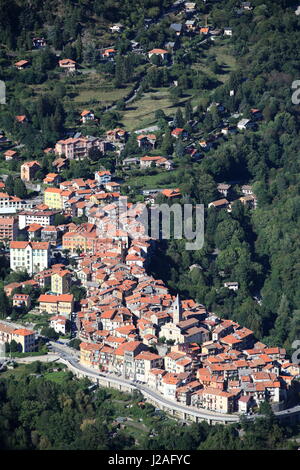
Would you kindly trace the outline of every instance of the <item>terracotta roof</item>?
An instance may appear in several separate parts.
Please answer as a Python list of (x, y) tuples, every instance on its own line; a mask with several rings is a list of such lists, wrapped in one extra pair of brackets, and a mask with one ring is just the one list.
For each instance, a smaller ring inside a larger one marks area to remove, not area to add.
[(15, 329), (13, 333), (17, 335), (23, 336), (27, 336), (35, 334), (35, 332), (31, 330), (25, 329)]
[(168, 51), (163, 49), (156, 48), (151, 50), (150, 49), (149, 53), (156, 54), (164, 54), (168, 53)]

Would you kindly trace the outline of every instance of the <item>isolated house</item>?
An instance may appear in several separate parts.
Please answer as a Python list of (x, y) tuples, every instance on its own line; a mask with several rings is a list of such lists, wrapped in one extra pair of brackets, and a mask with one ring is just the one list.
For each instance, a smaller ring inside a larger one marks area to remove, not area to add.
[(175, 188), (177, 189), (164, 189), (160, 191), (162, 195), (168, 198), (169, 199), (179, 198), (181, 197), (181, 193), (179, 189), (180, 188)]
[(256, 209), (257, 205), (257, 201), (256, 196), (252, 194), (253, 195), (242, 196), (244, 197), (239, 198), (239, 200), (242, 204), (246, 205), (250, 208)]
[(190, 14), (195, 13), (196, 9), (196, 3), (192, 2), (185, 2), (185, 12), (186, 14)]
[(71, 59), (61, 59), (63, 60), (59, 60), (59, 67), (64, 69), (69, 72), (75, 72), (76, 70), (77, 65), (76, 61), (75, 61)]
[(118, 23), (108, 28), (110, 29), (112, 33), (119, 32), (121, 32), (124, 28), (124, 26), (122, 24)]
[(25, 181), (31, 181), (34, 177), (36, 172), (41, 169), (41, 166), (39, 162), (37, 161), (28, 161), (21, 165), (21, 179)]
[(211, 143), (205, 140), (203, 140), (199, 142), (199, 144), (203, 150), (208, 151), (211, 147), (212, 146)]
[(115, 142), (123, 141), (125, 140), (127, 136), (127, 132), (124, 130), (120, 128), (115, 128), (117, 129), (109, 130), (106, 133), (106, 139), (110, 142)]
[(4, 152), (4, 156), (6, 161), (14, 160), (17, 156), (17, 152), (13, 150), (8, 150)]
[(187, 137), (188, 135), (187, 131), (186, 131), (182, 128), (175, 128), (171, 133), (172, 137), (176, 138), (183, 137)]
[(243, 118), (245, 119), (241, 119), (237, 124), (237, 128), (240, 130), (246, 130), (251, 128), (252, 126), (253, 128), (254, 123), (249, 119)]
[(241, 2), (241, 8), (248, 11), (252, 10), (252, 7), (251, 2)]
[(139, 134), (141, 135), (137, 136), (137, 142), (139, 147), (142, 148), (154, 148), (156, 143), (156, 135), (154, 134)]
[(208, 112), (212, 110), (214, 108), (216, 108), (217, 111), (221, 113), (223, 113), (225, 110), (224, 106), (219, 103), (215, 102), (212, 102), (207, 108), (207, 110)]
[(170, 29), (174, 31), (178, 37), (181, 34), (182, 30), (182, 24), (180, 23), (173, 23), (170, 25)]
[(195, 20), (187, 20), (185, 23), (185, 27), (186, 31), (191, 32), (193, 32), (195, 30), (196, 24)]
[(156, 156), (145, 156), (140, 158), (140, 167), (143, 168), (149, 168), (152, 166), (160, 167), (164, 167), (165, 169), (170, 170), (173, 166), (172, 162), (165, 158), (166, 157)]
[(29, 61), (25, 60), (21, 60), (19, 61), (14, 64), (15, 66), (18, 70), (22, 70), (26, 68), (29, 64)]
[(256, 120), (260, 120), (264, 117), (263, 116), (262, 112), (258, 109), (254, 109), (256, 108), (250, 110), (251, 118), (251, 119)]
[(108, 59), (113, 59), (116, 54), (116, 50), (113, 48), (108, 48), (104, 50), (101, 54), (103, 58)]
[(18, 115), (15, 117), (17, 122), (23, 124), (27, 122), (27, 118), (26, 115)]
[(226, 198), (214, 201), (208, 204), (208, 208), (215, 207), (213, 208), (220, 209), (226, 209), (228, 208), (230, 203), (229, 202)]
[(41, 48), (46, 47), (47, 43), (45, 39), (43, 38), (33, 38), (32, 42), (33, 46), (33, 47), (38, 49)]
[(167, 57), (169, 53), (167, 50), (163, 49), (156, 48), (151, 50), (148, 52), (148, 56), (150, 59), (153, 55), (156, 56), (160, 56), (162, 60), (165, 60)]
[(209, 27), (201, 27), (200, 30), (200, 34), (207, 35), (209, 32)]
[(224, 36), (232, 36), (233, 32), (232, 28), (224, 28), (224, 33), (223, 31)]
[(219, 192), (226, 198), (231, 187), (231, 185), (229, 184), (223, 183), (219, 183), (221, 184), (218, 184), (217, 188), (218, 192)]
[(95, 118), (95, 116), (93, 112), (89, 110), (83, 110), (81, 114), (81, 119), (79, 119), (83, 122), (81, 123), (85, 123), (89, 121), (93, 121)]
[(243, 195), (247, 196), (248, 195), (253, 195), (253, 190), (251, 185), (243, 185), (241, 188), (241, 190), (243, 194)]
[(236, 126), (228, 126), (226, 127), (225, 127), (221, 129), (221, 133), (226, 136), (230, 135), (231, 134), (235, 134), (237, 133), (237, 129)]
[(224, 285), (224, 287), (229, 289), (235, 291), (239, 289), (239, 283), (237, 282), (225, 282)]

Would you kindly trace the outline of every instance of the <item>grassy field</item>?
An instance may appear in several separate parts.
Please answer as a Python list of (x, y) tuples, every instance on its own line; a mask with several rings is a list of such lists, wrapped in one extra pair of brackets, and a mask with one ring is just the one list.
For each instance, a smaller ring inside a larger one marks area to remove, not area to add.
[(178, 175), (178, 170), (174, 170), (169, 172), (164, 171), (155, 175), (148, 175), (130, 176), (126, 181), (126, 185), (133, 187), (139, 186), (143, 189), (167, 188), (172, 188), (176, 187), (175, 181)]
[[(25, 375), (32, 373), (30, 369), (30, 364), (18, 364), (18, 366), (13, 369), (8, 369), (7, 371), (0, 373), (0, 378), (7, 378), (13, 376), (16, 378), (20, 378)], [(52, 381), (56, 383), (63, 383), (69, 378), (69, 374), (67, 370), (61, 370), (59, 371), (47, 372), (42, 372), (42, 376), (47, 380)], [(65, 365), (56, 363), (53, 367), (65, 368)], [(53, 364), (48, 364), (50, 370), (53, 366)]]
[(129, 104), (127, 109), (123, 114), (122, 121), (125, 127), (130, 131), (148, 126), (155, 122), (155, 112), (159, 109), (163, 110), (167, 116), (175, 113), (177, 108), (189, 98), (188, 96), (181, 99), (177, 105), (173, 105), (170, 99), (168, 88), (157, 88), (150, 92), (142, 94), (144, 95), (138, 100)]
[(87, 105), (87, 106), (92, 102), (96, 102), (101, 106), (110, 106), (114, 102), (124, 98), (128, 95), (131, 90), (131, 86), (118, 89), (119, 88), (114, 88), (112, 84), (103, 84), (99, 83), (97, 74), (95, 73), (90, 76), (86, 83), (81, 84), (75, 88), (74, 102), (80, 104), (80, 106)]
[(59, 371), (55, 372), (48, 372), (44, 374), (44, 378), (47, 380), (49, 380), (56, 383), (64, 383), (69, 377), (69, 376), (68, 372), (64, 371)]
[[(230, 72), (236, 68), (236, 62), (235, 58), (231, 55), (230, 50), (230, 46), (227, 41), (223, 41), (222, 39), (217, 39), (213, 45), (210, 49), (204, 52), (202, 58), (198, 60), (198, 62), (193, 64), (192, 67), (194, 70), (198, 70), (219, 81), (225, 83), (229, 76)], [(221, 73), (216, 74), (211, 70), (209, 65), (208, 58), (210, 55), (214, 55), (217, 63), (222, 68)]]
[(134, 438), (135, 440), (136, 445), (140, 444), (142, 438), (144, 438), (148, 435), (149, 429), (149, 428), (142, 423), (140, 422), (130, 421), (126, 421), (125, 424), (125, 430), (126, 434), (127, 434)]
[[(127, 96), (133, 87), (133, 83), (123, 88), (115, 88), (111, 80), (109, 80), (102, 74), (93, 69), (85, 69), (83, 74), (69, 76), (65, 74), (57, 74), (56, 84), (58, 81), (66, 87), (67, 94), (64, 99), (64, 104), (67, 110), (72, 102), (74, 107), (81, 111), (85, 107), (94, 109), (93, 106), (103, 107), (112, 105), (112, 103), (121, 99)], [(54, 81), (50, 80), (40, 85), (29, 85), (28, 87), (34, 90), (34, 94), (36, 97), (47, 92), (48, 87), (52, 88)]]
[(216, 59), (219, 65), (223, 65), (223, 69), (224, 73), (218, 75), (218, 78), (223, 82), (227, 81), (229, 75), (231, 71), (235, 70), (236, 66), (236, 61), (234, 57), (230, 54), (230, 49), (227, 44), (228, 43), (224, 42), (222, 43), (218, 43), (212, 50), (212, 52), (216, 54)]
[(0, 379), (5, 378), (9, 378), (7, 377), (13, 376), (16, 378), (23, 376), (23, 375), (28, 373), (26, 368), (26, 364), (22, 365), (17, 365), (19, 366), (13, 369), (9, 369), (4, 372), (3, 371), (0, 375)]

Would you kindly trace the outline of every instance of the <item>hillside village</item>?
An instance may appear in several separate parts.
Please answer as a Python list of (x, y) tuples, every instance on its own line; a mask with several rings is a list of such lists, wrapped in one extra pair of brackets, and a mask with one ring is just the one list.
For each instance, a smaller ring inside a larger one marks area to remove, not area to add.
[[(170, 2), (153, 17), (142, 19), (141, 34), (125, 21), (106, 21), (102, 38), (89, 49), (79, 39), (60, 48), (45, 34), (27, 37), (26, 44), (11, 53), (1, 47), (1, 78), (7, 82), (8, 104), (1, 104), (0, 127), (1, 170), (0, 179), (1, 304), (0, 343), (6, 343), (6, 352), (31, 353), (40, 351), (46, 340), (60, 340), (79, 350), (81, 365), (89, 369), (144, 384), (164, 397), (190, 407), (225, 414), (253, 414), (267, 400), (277, 412), (295, 402), (300, 366), (291, 360), (289, 329), (277, 324), (280, 335), (273, 332), (277, 316), (293, 311), (277, 282), (275, 307), (270, 298), (270, 278), (264, 286), (264, 278), (271, 270), (269, 231), (259, 238), (257, 226), (269, 222), (262, 210), (288, 186), (287, 178), (276, 181), (284, 153), (291, 155), (289, 135), (297, 130), (297, 116), (280, 115), (275, 124), (283, 136), (276, 148), (268, 141), (274, 134), (276, 113), (281, 106), (266, 104), (262, 81), (242, 76), (233, 61), (218, 63), (214, 50), (228, 58), (237, 45), (236, 24), (269, 14), (258, 2), (232, 2), (224, 18), (219, 19), (215, 2), (178, 2)], [(145, 206), (150, 210), (162, 203), (176, 203), (204, 204), (208, 232), (204, 250), (186, 261), (188, 274), (197, 280), (191, 282), (197, 296), (182, 295), (173, 271), (170, 285), (159, 275), (164, 263), (160, 257), (161, 241), (149, 236), (139, 218)], [(89, 77), (93, 83), (105, 81), (105, 87), (113, 86), (115, 95), (106, 100), (92, 97), (76, 101)], [(240, 316), (246, 323), (229, 318), (241, 295), (247, 297), (248, 303)], [(259, 91), (256, 99), (246, 87), (252, 81)], [(156, 108), (142, 115), (137, 114), (150, 102)], [(18, 99), (11, 93), (13, 79), (18, 85)], [(271, 305), (261, 315), (264, 296)], [(218, 244), (213, 237), (221, 232), (225, 239)], [(269, 164), (271, 177), (261, 176)], [(283, 73), (275, 83), (288, 82)], [(33, 78), (38, 70), (41, 78), (35, 83)]]
[[(231, 320), (223, 320), (204, 306), (189, 299), (185, 300), (172, 296), (163, 282), (147, 274), (147, 266), (155, 247), (156, 240), (149, 238), (141, 225), (138, 238), (131, 238), (131, 229), (139, 224), (138, 218), (144, 204), (134, 206), (126, 201), (128, 211), (121, 215), (116, 201), (123, 197), (116, 191), (109, 171), (98, 171), (93, 180), (76, 179), (59, 183), (59, 188), (47, 187), (44, 192), (44, 202), (27, 210), (16, 210), (16, 216), (1, 218), (2, 240), (9, 245), (10, 268), (14, 272), (28, 272), (30, 280), (6, 284), (4, 290), (16, 308), (31, 311), (31, 296), (23, 291), (28, 287), (44, 292), (36, 298), (34, 310), (41, 314), (47, 314), (49, 325), (56, 333), (63, 336), (71, 329), (80, 340), (80, 363), (101, 372), (112, 373), (134, 381), (145, 383), (167, 397), (184, 404), (224, 413), (240, 412), (247, 413), (266, 399), (278, 405), (286, 400), (296, 378), (300, 375), (300, 367), (287, 360), (285, 348), (270, 347), (256, 340), (253, 331)], [(1, 323), (1, 341), (9, 342), (15, 339), (24, 353), (36, 350), (35, 332), (25, 328), (16, 330)], [(63, 214), (66, 218), (69, 213), (78, 217), (85, 215), (88, 222), (52, 225), (55, 214)], [(70, 291), (74, 283), (84, 288), (85, 296), (78, 302)], [(19, 231), (27, 234), (27, 241), (16, 241), (16, 235)], [(57, 263), (59, 251), (61, 256), (68, 255), (69, 263), (63, 256), (62, 263)], [(238, 289), (237, 283), (227, 283), (227, 289)]]

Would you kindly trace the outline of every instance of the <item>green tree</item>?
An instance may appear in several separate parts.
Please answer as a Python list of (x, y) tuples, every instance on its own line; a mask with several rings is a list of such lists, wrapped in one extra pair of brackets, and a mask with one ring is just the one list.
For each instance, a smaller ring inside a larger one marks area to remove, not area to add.
[(14, 195), (22, 199), (25, 199), (27, 196), (28, 195), (26, 186), (24, 182), (20, 179), (16, 179), (14, 183)]

